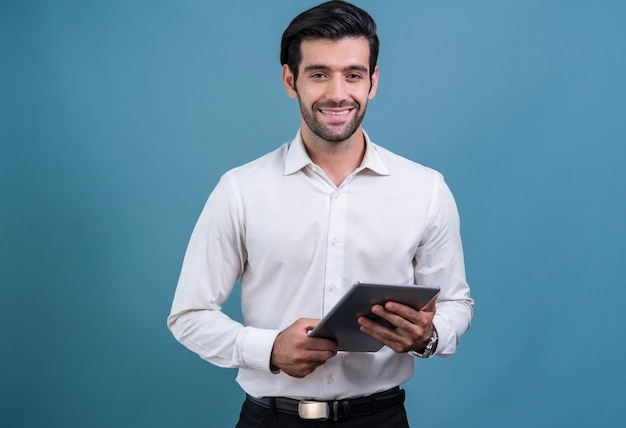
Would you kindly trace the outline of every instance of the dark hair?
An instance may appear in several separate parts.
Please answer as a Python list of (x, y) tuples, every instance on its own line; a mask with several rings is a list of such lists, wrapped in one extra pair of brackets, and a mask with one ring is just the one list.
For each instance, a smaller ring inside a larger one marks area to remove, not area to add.
[(345, 37), (356, 37), (363, 36), (368, 39), (370, 49), (369, 64), (371, 77), (376, 66), (379, 48), (379, 41), (376, 31), (376, 24), (372, 17), (365, 11), (345, 1), (333, 0), (321, 4), (302, 13), (293, 19), (282, 35), (280, 59), (282, 65), (288, 65), (296, 80), (298, 75), (298, 69), (302, 59), (301, 44), (302, 40), (323, 39), (329, 39), (335, 41)]

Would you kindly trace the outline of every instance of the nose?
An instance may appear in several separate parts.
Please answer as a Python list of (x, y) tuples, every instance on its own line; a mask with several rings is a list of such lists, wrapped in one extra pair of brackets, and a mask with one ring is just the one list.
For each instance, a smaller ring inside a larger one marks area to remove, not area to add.
[(345, 81), (342, 76), (334, 76), (333, 78), (329, 79), (326, 93), (326, 97), (330, 100), (338, 102), (345, 100), (347, 97), (347, 86)]

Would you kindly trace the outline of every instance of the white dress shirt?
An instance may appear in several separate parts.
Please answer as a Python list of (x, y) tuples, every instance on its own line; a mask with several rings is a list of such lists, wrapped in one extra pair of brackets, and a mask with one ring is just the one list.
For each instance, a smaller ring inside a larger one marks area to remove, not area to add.
[[(184, 345), (214, 365), (239, 369), (237, 380), (244, 391), (253, 396), (280, 396), (326, 400), (371, 394), (402, 384), (414, 376), (414, 356), (396, 353), (386, 346), (376, 353), (340, 352), (305, 378), (294, 378), (282, 372), (274, 373), (270, 370), (271, 349), (278, 333), (299, 318), (322, 318), (356, 281), (441, 286), (434, 323), (439, 336), (437, 355), (453, 355), (460, 337), (469, 327), (474, 307), (465, 276), (458, 212), (453, 198), (441, 174), (390, 152), (367, 139), (363, 163), (337, 187), (309, 158), (299, 132), (293, 141), (254, 161), (225, 173), (209, 197), (192, 234), (185, 256), (168, 323), (173, 335)], [(239, 277), (243, 323), (236, 322), (220, 311)]]

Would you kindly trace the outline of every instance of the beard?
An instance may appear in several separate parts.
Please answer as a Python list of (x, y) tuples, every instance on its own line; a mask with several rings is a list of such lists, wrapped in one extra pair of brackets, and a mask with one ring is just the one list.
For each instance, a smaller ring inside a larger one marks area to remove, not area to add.
[[(320, 138), (328, 142), (341, 142), (346, 140), (354, 134), (362, 123), (366, 111), (367, 103), (361, 111), (361, 105), (356, 102), (343, 101), (339, 103), (328, 101), (314, 103), (310, 111), (306, 107), (298, 95), (298, 100), (302, 117), (305, 123), (314, 134)], [(326, 108), (342, 108), (344, 107), (352, 108), (357, 111), (347, 123), (338, 122), (335, 124), (326, 125), (320, 122), (316, 117), (318, 110)]]

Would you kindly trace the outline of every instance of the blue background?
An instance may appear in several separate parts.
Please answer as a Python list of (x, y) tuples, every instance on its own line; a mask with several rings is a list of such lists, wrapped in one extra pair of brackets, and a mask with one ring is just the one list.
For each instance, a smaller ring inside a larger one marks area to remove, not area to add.
[[(187, 240), (206, 198), (223, 171), (255, 158), (293, 137), (299, 124), (297, 104), (286, 96), (280, 80), (279, 38), (290, 19), (316, 2), (286, 0), (214, 2), (202, 1), (5, 1), (0, 2), (0, 331), (0, 425), (8, 427), (137, 427), (146, 426), (227, 427), (235, 425), (243, 394), (234, 381), (235, 371), (213, 367), (175, 342), (165, 325)], [(416, 377), (406, 385), (411, 423), (436, 427), (617, 426), (626, 424), (624, 351), (626, 172), (626, 3), (620, 0), (392, 1), (355, 1), (371, 13), (379, 24), (381, 81), (377, 97), (371, 103), (364, 125), (376, 143), (443, 172), (455, 194), (461, 215), (468, 277), (476, 303), (474, 322), (454, 358), (416, 361)], [(238, 318), (237, 295), (226, 310)]]

